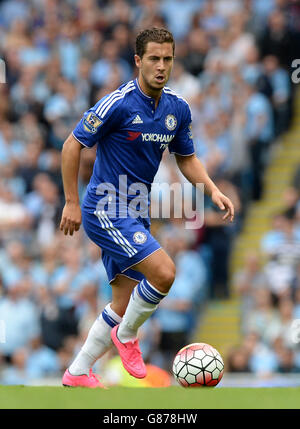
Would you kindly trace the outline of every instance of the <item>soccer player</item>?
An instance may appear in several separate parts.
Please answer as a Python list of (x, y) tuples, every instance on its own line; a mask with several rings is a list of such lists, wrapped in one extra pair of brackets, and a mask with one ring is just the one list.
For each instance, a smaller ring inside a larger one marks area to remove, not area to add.
[[(66, 200), (61, 219), (60, 229), (67, 235), (78, 231), (82, 221), (86, 234), (102, 249), (102, 258), (112, 289), (112, 302), (107, 305), (92, 326), (85, 342), (76, 358), (65, 372), (62, 383), (67, 386), (104, 387), (90, 368), (114, 343), (125, 368), (133, 377), (142, 378), (146, 376), (146, 369), (139, 346), (137, 335), (138, 329), (153, 313), (162, 299), (167, 295), (175, 276), (175, 264), (151, 234), (149, 218), (141, 214), (138, 218), (130, 208), (130, 202), (137, 195), (130, 193), (130, 187), (136, 183), (143, 184), (149, 193), (164, 151), (168, 147), (169, 152), (175, 154), (177, 164), (183, 174), (192, 184), (203, 183), (205, 191), (219, 208), (225, 211), (223, 219), (234, 219), (234, 208), (232, 202), (220, 191), (209, 177), (203, 165), (195, 155), (191, 131), (191, 113), (187, 103), (166, 86), (173, 66), (175, 44), (172, 34), (165, 29), (151, 28), (140, 32), (136, 39), (135, 63), (138, 69), (138, 77), (98, 101), (95, 106), (88, 110), (64, 143), (62, 153), (62, 175)], [(78, 193), (78, 176), (81, 148), (97, 145), (97, 154), (92, 175), (81, 208)], [(145, 191), (145, 200), (150, 198)]]

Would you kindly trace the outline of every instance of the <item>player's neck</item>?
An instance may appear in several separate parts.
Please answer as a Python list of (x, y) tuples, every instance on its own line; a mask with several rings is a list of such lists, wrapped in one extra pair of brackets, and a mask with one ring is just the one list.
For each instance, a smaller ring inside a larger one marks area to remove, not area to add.
[(155, 107), (157, 107), (159, 101), (162, 93), (162, 89), (156, 89), (149, 86), (144, 80), (144, 79), (139, 76), (137, 80), (141, 91), (147, 96), (153, 98), (155, 101)]

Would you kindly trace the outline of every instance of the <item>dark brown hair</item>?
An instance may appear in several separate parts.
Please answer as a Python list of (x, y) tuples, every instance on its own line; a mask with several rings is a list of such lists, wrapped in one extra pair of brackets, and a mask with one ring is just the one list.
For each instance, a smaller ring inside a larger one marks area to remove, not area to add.
[(136, 40), (136, 53), (141, 59), (146, 52), (147, 42), (164, 43), (171, 43), (173, 47), (173, 56), (175, 51), (175, 42), (172, 33), (167, 30), (163, 28), (158, 28), (154, 27), (152, 28), (143, 30), (137, 35)]

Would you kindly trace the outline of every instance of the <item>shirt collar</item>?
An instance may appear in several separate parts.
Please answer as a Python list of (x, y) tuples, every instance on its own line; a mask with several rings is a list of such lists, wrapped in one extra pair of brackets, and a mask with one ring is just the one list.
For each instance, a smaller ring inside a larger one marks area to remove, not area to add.
[[(140, 96), (146, 100), (150, 102), (155, 102), (155, 99), (145, 94), (142, 90), (139, 84), (138, 79), (137, 77), (135, 80), (137, 89)], [(161, 99), (163, 95), (163, 90), (160, 98)]]

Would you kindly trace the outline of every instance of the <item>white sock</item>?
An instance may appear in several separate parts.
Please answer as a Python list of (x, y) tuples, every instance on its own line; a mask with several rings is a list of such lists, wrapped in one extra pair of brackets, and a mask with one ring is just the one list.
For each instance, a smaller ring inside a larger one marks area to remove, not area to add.
[(86, 340), (77, 356), (70, 366), (68, 371), (73, 375), (80, 375), (84, 374), (89, 375), (89, 371), (96, 361), (108, 351), (112, 344), (110, 333), (113, 327), (121, 322), (122, 318), (118, 315), (110, 308), (110, 304), (109, 303), (95, 321), (89, 332)]
[(120, 341), (124, 343), (129, 341), (133, 341), (137, 336), (138, 329), (153, 313), (157, 308), (160, 301), (167, 295), (159, 291), (154, 287), (145, 279), (144, 279), (135, 287), (132, 293), (125, 313), (117, 331), (117, 335)]

